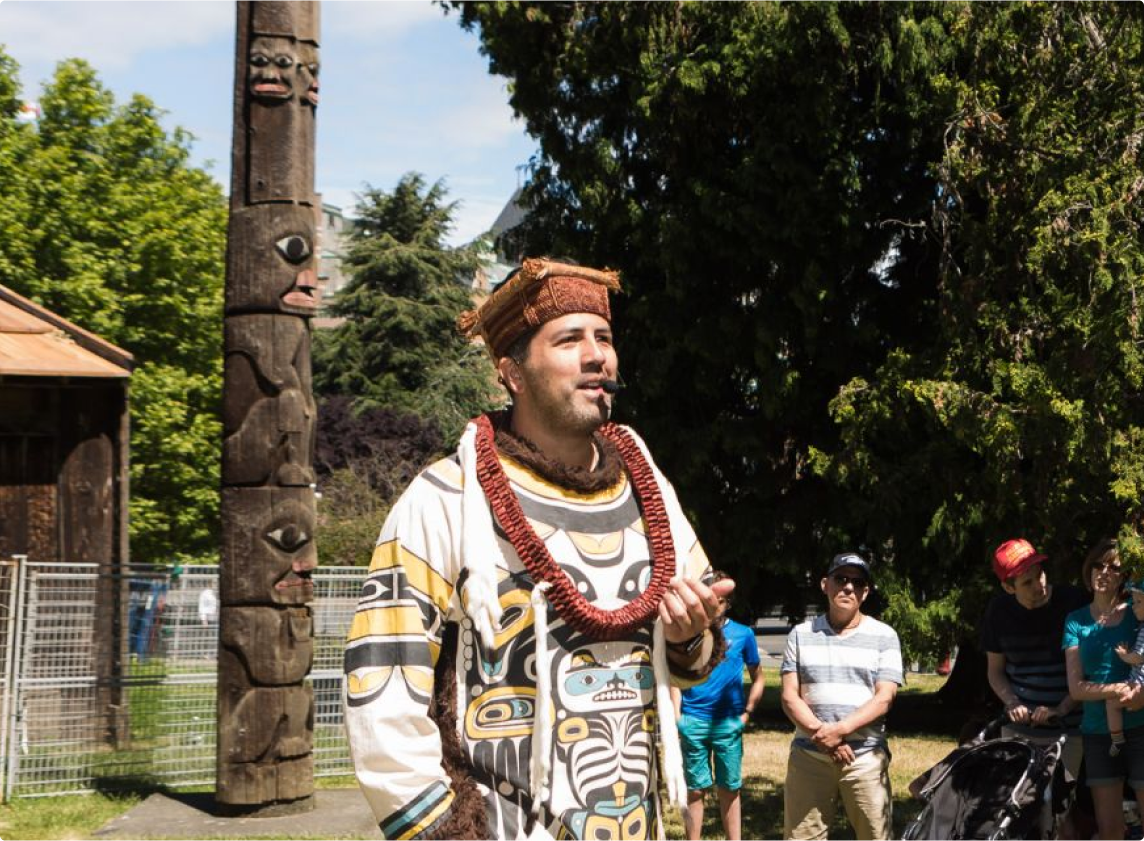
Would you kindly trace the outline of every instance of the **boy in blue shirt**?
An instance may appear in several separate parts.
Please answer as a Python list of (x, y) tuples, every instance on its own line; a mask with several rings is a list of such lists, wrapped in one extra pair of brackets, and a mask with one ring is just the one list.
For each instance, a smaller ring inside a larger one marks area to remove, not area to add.
[[(721, 626), (726, 642), (726, 655), (703, 683), (682, 691), (673, 687), (671, 691), (676, 708), (688, 795), (687, 809), (684, 814), (686, 835), (690, 839), (700, 839), (702, 830), (705, 791), (712, 786), (712, 756), (714, 760), (714, 783), (717, 788), (722, 825), (727, 839), (741, 839), (741, 804), (740, 800), (743, 729), (763, 694), (764, 688), (757, 644), (752, 630), (726, 616), (731, 598), (720, 598), (714, 626)], [(743, 672), (746, 667), (751, 679), (751, 689), (744, 699)], [(714, 582), (727, 577), (724, 573), (715, 571)]]

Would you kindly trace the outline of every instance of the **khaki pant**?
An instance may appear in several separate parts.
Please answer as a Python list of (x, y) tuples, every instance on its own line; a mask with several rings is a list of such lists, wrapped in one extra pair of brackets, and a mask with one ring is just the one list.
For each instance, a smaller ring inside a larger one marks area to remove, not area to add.
[(848, 766), (838, 765), (826, 754), (792, 745), (788, 763), (784, 795), (784, 837), (788, 839), (826, 839), (840, 799), (858, 839), (890, 839), (892, 831), (892, 803), (890, 779), (888, 773), (889, 753), (881, 748), (861, 754)]

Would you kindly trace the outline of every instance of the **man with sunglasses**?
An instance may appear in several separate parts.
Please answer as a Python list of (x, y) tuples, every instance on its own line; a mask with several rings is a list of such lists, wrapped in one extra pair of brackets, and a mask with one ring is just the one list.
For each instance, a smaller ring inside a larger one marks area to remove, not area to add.
[(840, 798), (858, 839), (889, 839), (892, 834), (889, 759), (884, 720), (903, 678), (900, 644), (895, 630), (860, 611), (870, 592), (872, 580), (868, 563), (856, 553), (836, 554), (819, 584), (828, 601), (827, 612), (795, 627), (788, 636), (781, 670), (783, 711), (797, 728), (788, 761), (784, 798), (784, 837), (790, 839), (825, 839)]

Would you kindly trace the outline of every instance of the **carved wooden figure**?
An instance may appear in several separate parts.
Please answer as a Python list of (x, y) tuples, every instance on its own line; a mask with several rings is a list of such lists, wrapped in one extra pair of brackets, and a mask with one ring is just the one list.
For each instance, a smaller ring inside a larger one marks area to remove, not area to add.
[(228, 316), (225, 327), (225, 374), (228, 387), (224, 400), (223, 483), (228, 486), (277, 485), (310, 487), (315, 481), (312, 465), (316, 426), (316, 407), (312, 394), (310, 371), (310, 334), (303, 319), (261, 315)]
[(236, 52), (234, 132), (226, 285), (222, 525), (216, 801), (227, 811), (266, 816), (313, 808), (313, 695), (305, 679), (313, 659), (310, 573), (316, 567), (313, 454), (316, 413), (311, 387), (309, 318), (316, 310), (314, 158), (315, 114), (318, 98), (318, 4), (314, 2), (239, 2)]

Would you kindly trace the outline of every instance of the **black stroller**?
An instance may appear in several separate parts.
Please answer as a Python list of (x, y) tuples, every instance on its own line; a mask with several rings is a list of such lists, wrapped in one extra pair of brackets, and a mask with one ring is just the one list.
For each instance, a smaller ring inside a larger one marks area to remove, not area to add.
[(924, 785), (918, 795), (926, 804), (921, 813), (904, 831), (903, 839), (1055, 839), (1061, 821), (1069, 809), (1075, 783), (1066, 772), (1061, 757), (1065, 736), (1048, 746), (1039, 746), (1018, 738), (999, 738), (998, 734), (1005, 719), (1001, 717), (991, 722), (973, 739), (952, 752), (919, 779)]

